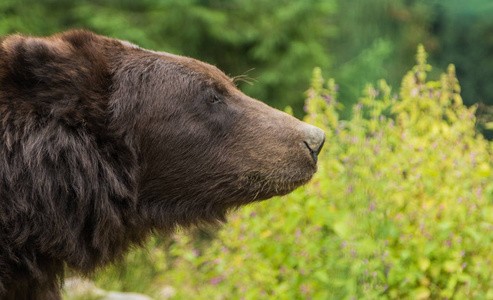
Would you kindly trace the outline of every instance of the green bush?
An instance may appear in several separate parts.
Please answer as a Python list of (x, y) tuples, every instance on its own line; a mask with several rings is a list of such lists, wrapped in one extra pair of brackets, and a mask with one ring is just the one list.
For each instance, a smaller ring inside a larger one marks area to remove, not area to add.
[(338, 116), (337, 87), (332, 79), (326, 85), (319, 69), (315, 69), (306, 102), (306, 121), (323, 128), (328, 136), (319, 161), (319, 170), (311, 183), (287, 196), (242, 208), (211, 239), (193, 238), (183, 233), (175, 236), (170, 246), (155, 238), (145, 249), (130, 254), (125, 269), (114, 267), (97, 276), (97, 283), (105, 288), (145, 292), (158, 298), (161, 286), (170, 285), (176, 289), (176, 299), (366, 299), (381, 298), (404, 299), (493, 299), (493, 204), (492, 145), (475, 132), (474, 107), (468, 108), (463, 105), (453, 65), (436, 81), (428, 81), (427, 74), (431, 68), (426, 62), (426, 54), (420, 46), (417, 57), (417, 65), (403, 78), (400, 92), (395, 94), (382, 79), (376, 88), (367, 86), (349, 121), (339, 121)]

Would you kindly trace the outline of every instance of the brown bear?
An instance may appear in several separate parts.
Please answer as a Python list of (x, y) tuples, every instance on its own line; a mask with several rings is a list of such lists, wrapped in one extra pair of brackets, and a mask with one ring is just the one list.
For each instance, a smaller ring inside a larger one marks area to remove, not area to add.
[(178, 226), (222, 222), (228, 211), (245, 204), (288, 193), (309, 180), (316, 170), (316, 160), (325, 138), (323, 131), (240, 93), (231, 79), (215, 67), (195, 59), (142, 49), (130, 43), (78, 30), (43, 38), (15, 35), (0, 39), (0, 299), (59, 299), (65, 264), (84, 275), (121, 257), (132, 245), (139, 245), (153, 232), (170, 233)]

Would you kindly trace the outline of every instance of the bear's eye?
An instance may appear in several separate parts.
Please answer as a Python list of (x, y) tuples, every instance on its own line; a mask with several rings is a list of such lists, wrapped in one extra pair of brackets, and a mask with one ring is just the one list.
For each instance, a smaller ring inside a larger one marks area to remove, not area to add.
[(209, 97), (207, 101), (209, 102), (207, 103), (214, 104), (219, 103), (220, 101), (216, 96), (212, 96), (210, 97)]

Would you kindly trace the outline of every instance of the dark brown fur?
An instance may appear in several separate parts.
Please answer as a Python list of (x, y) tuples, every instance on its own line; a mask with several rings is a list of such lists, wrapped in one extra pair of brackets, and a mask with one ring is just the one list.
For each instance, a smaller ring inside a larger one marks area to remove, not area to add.
[(230, 78), (214, 67), (193, 59), (144, 50), (129, 43), (103, 37), (84, 31), (72, 31), (47, 38), (38, 38), (14, 35), (0, 41), (0, 299), (58, 299), (65, 264), (78, 271), (86, 274), (121, 257), (132, 244), (141, 244), (150, 233), (156, 230), (166, 234), (180, 226), (223, 221), (227, 212), (241, 205), (287, 193), (310, 179), (317, 167), (307, 148), (306, 131), (301, 122), (244, 95), (236, 89)]

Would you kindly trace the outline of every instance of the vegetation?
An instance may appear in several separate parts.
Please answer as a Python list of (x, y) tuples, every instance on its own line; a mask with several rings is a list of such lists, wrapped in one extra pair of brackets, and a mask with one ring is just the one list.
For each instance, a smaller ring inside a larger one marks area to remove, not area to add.
[[(387, 78), (390, 86), (398, 86), (400, 77), (412, 62), (411, 58), (418, 43), (423, 43), (429, 52), (431, 61), (442, 69), (451, 62), (457, 66), (457, 72), (462, 84), (465, 104), (469, 106), (478, 103), (493, 105), (493, 83), (488, 79), (493, 77), (493, 58), (490, 54), (493, 41), (488, 34), (493, 30), (492, 8), (489, 0), (310, 0), (303, 1), (289, 0), (147, 0), (143, 1), (125, 0), (1, 0), (0, 5), (0, 36), (17, 32), (27, 34), (48, 35), (72, 28), (85, 28), (101, 34), (133, 42), (145, 48), (190, 56), (216, 65), (231, 76), (247, 74), (255, 84), (240, 83), (240, 88), (249, 95), (282, 109), (290, 105), (298, 117), (303, 117), (303, 91), (308, 87), (311, 70), (317, 65), (339, 81), (341, 99), (347, 109), (340, 112), (341, 118), (348, 119), (353, 105), (367, 82), (374, 82), (380, 78)], [(478, 111), (481, 116), (489, 114), (486, 106)]]
[(144, 292), (159, 299), (162, 287), (170, 285), (176, 289), (175, 299), (376, 299), (489, 299), (493, 297), (493, 249), (493, 207), (492, 144), (475, 132), (474, 107), (467, 108), (463, 103), (453, 65), (434, 82), (427, 79), (431, 68), (427, 63), (423, 47), (419, 47), (416, 66), (404, 76), (400, 90), (394, 92), (382, 79), (377, 86), (367, 85), (349, 121), (340, 121), (338, 115), (337, 86), (332, 79), (325, 83), (318, 68), (314, 71), (306, 102), (306, 121), (321, 127), (327, 132), (326, 146), (319, 160), (319, 171), (311, 183), (289, 195), (243, 208), (231, 217), (228, 223), (211, 237), (178, 233), (169, 244), (155, 238), (145, 249), (131, 253), (125, 265), (116, 266), (96, 276), (96, 283), (103, 288)]

